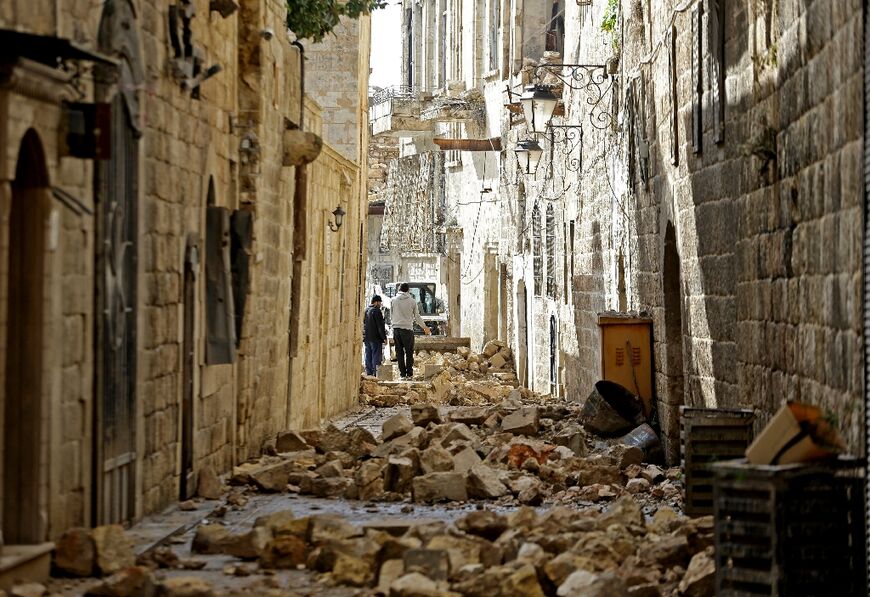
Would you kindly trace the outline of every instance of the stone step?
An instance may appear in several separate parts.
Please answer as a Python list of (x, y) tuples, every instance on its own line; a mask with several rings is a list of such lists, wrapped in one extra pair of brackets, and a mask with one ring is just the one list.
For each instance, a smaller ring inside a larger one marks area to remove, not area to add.
[(51, 561), (51, 554), (54, 548), (54, 544), (50, 542), (40, 544), (26, 545), (4, 545), (0, 554), (0, 590), (10, 591), (13, 585), (25, 582), (44, 582), (49, 578)]

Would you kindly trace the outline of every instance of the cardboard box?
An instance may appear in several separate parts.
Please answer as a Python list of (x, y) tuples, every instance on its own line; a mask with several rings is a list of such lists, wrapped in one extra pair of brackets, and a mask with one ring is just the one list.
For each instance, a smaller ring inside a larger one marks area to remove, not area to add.
[(830, 457), (845, 451), (845, 446), (836, 429), (826, 420), (822, 411), (816, 407), (795, 402), (787, 402), (776, 414), (769, 423), (746, 450), (746, 458), (753, 465), (788, 464), (811, 461)]

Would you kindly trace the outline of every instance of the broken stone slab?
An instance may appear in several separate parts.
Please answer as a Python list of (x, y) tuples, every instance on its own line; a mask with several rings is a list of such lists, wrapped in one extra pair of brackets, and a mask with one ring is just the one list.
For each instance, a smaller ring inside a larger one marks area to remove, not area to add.
[(493, 355), (489, 360), (490, 366), (494, 369), (501, 369), (507, 364), (507, 360), (499, 353)]
[(443, 365), (433, 364), (426, 364), (423, 366), (423, 370), (422, 374), (424, 379), (429, 379), (433, 377), (439, 373), (443, 370)]
[(494, 512), (487, 510), (480, 510), (471, 513), (459, 520), (456, 524), (458, 528), (466, 533), (484, 538), (490, 541), (494, 541), (508, 529), (509, 525), (507, 518)]
[(481, 425), (486, 419), (488, 415), (486, 408), (478, 407), (460, 407), (450, 413), (449, 417), (451, 421), (468, 425)]
[(500, 344), (496, 341), (488, 341), (485, 345), (481, 354), (488, 359), (492, 357), (496, 354), (503, 348), (503, 344)]
[(453, 470), (460, 473), (464, 473), (468, 471), (476, 465), (481, 463), (482, 460), (475, 450), (468, 446), (466, 446), (458, 451), (453, 457)]
[(463, 474), (455, 472), (436, 472), (416, 477), (413, 481), (412, 488), (414, 500), (418, 502), (434, 502), (447, 500), (458, 501), (467, 501), (466, 481)]
[(680, 535), (666, 535), (655, 541), (651, 540), (645, 546), (644, 558), (656, 563), (667, 568), (675, 566), (680, 566), (685, 567), (689, 563), (690, 553), (687, 537)]
[(122, 526), (118, 525), (105, 525), (94, 528), (91, 533), (96, 556), (95, 561), (96, 567), (102, 575), (108, 575), (118, 571), (135, 565), (135, 558), (132, 540), (126, 535)]
[(510, 491), (501, 481), (495, 470), (483, 463), (477, 463), (468, 470), (466, 481), (466, 487), (468, 495), (475, 498), (484, 499), (495, 499), (501, 497), (510, 493)]
[(356, 587), (362, 587), (366, 586), (372, 582), (374, 575), (371, 564), (363, 559), (349, 554), (339, 553), (336, 558), (332, 571), (332, 575), (333, 581), (340, 585)]
[(360, 427), (355, 427), (349, 430), (350, 442), (347, 452), (352, 458), (357, 459), (371, 454), (378, 447), (378, 440), (367, 430)]
[(441, 417), (438, 409), (436, 406), (429, 404), (416, 404), (411, 406), (411, 413), (412, 421), (416, 426), (425, 427), (430, 423), (441, 424)]
[(415, 428), (414, 423), (402, 414), (397, 414), (383, 422), (382, 430), (382, 440), (386, 442), (403, 435), (407, 434)]
[(388, 458), (386, 467), (384, 469), (384, 487), (386, 491), (394, 491), (402, 494), (409, 487), (417, 472), (418, 468), (411, 458), (392, 456)]
[(330, 498), (339, 497), (345, 495), (347, 491), (353, 484), (353, 480), (343, 477), (319, 477), (311, 480), (310, 493), (318, 497), (325, 498)]
[(544, 572), (548, 579), (557, 587), (561, 586), (572, 573), (579, 569), (587, 569), (593, 572), (597, 564), (588, 558), (581, 555), (570, 552), (564, 552), (559, 554), (544, 565)]
[(632, 466), (640, 466), (644, 458), (644, 453), (642, 449), (636, 446), (630, 446), (623, 444), (615, 444), (608, 449), (608, 454), (615, 459), (618, 466), (622, 471)]
[(197, 485), (197, 495), (205, 499), (213, 500), (220, 499), (224, 492), (224, 487), (214, 470), (210, 467), (204, 467), (198, 472)]
[(533, 436), (538, 434), (540, 427), (540, 421), (539, 412), (536, 407), (523, 407), (509, 414), (503, 418), (501, 423), (503, 431), (519, 435), (528, 435)]
[(286, 534), (284, 535), (276, 536), (271, 539), (261, 555), (259, 562), (262, 567), (273, 569), (294, 569), (301, 565), (305, 564), (308, 556), (308, 549), (304, 539), (299, 536), (292, 534)]
[(479, 444), (479, 438), (468, 426), (462, 423), (453, 423), (448, 426), (447, 431), (442, 438), (440, 443), (444, 447), (449, 449), (454, 442), (461, 442), (473, 445)]
[(376, 458), (384, 458), (393, 455), (397, 455), (412, 447), (417, 448), (422, 448), (427, 441), (427, 432), (421, 427), (414, 427), (411, 431), (379, 446), (371, 455)]
[(304, 451), (312, 448), (300, 434), (294, 430), (290, 430), (279, 433), (276, 438), (276, 448), (277, 452), (291, 452)]
[(319, 440), (315, 446), (316, 450), (321, 453), (336, 452), (347, 452), (350, 446), (351, 440), (350, 434), (339, 429), (334, 425), (330, 424), (323, 432)]
[(326, 463), (315, 469), (314, 472), (322, 477), (330, 478), (335, 477), (344, 477), (344, 470), (341, 462), (337, 460), (326, 462)]
[(94, 574), (96, 559), (96, 548), (90, 530), (82, 527), (69, 528), (63, 533), (56, 543), (54, 555), (54, 566), (66, 574), (82, 577), (89, 577)]
[(713, 548), (709, 548), (703, 552), (700, 552), (694, 555), (691, 560), (685, 574), (678, 587), (680, 595), (687, 597), (703, 597), (714, 594), (715, 590), (715, 561), (712, 556)]
[(445, 449), (441, 446), (436, 444), (431, 446), (422, 452), (420, 458), (420, 462), (421, 468), (424, 474), (434, 472), (448, 472), (453, 470), (454, 464), (453, 456)]
[(252, 484), (256, 485), (261, 491), (268, 492), (281, 492), (285, 491), (288, 483), (290, 474), (294, 468), (294, 463), (290, 460), (284, 460), (249, 471), (249, 476)]
[(341, 542), (356, 537), (362, 536), (362, 531), (349, 523), (342, 517), (335, 515), (318, 515), (310, 517), (310, 521), (308, 542), (315, 545), (318, 545), (330, 542)]
[(450, 564), (448, 552), (442, 549), (409, 549), (404, 552), (403, 557), (403, 567), (406, 573), (418, 572), (435, 581), (446, 581), (450, 573)]
[(508, 595), (514, 595), (518, 597), (546, 597), (540, 585), (535, 567), (531, 565), (524, 565), (517, 570), (507, 578), (503, 584), (502, 589), (503, 594)]
[(557, 433), (553, 436), (552, 443), (557, 445), (566, 447), (578, 456), (585, 456), (587, 452), (585, 433), (579, 425), (570, 425)]
[(648, 465), (640, 471), (640, 476), (645, 479), (651, 484), (658, 483), (665, 480), (666, 476), (664, 471), (659, 467), (655, 465)]

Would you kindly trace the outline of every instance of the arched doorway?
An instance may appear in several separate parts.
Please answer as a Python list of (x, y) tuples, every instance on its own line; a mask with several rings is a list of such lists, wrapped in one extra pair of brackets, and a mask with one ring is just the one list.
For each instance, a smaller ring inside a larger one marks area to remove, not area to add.
[(668, 222), (664, 241), (663, 280), (666, 356), (664, 372), (666, 379), (666, 404), (660, 410), (661, 423), (665, 441), (666, 456), (669, 463), (676, 463), (679, 459), (679, 407), (684, 404), (683, 341), (682, 315), (681, 274), (680, 260), (673, 223)]
[(30, 544), (44, 542), (46, 529), (44, 496), (40, 492), (45, 463), (40, 458), (42, 438), (42, 382), (45, 220), (49, 209), (49, 182), (42, 144), (36, 132), (30, 128), (21, 142), (11, 196), (7, 284), (8, 288), (4, 393), (3, 464), (3, 535), (5, 542), (12, 544)]
[(99, 50), (119, 60), (118, 75), (100, 70), (95, 73), (97, 99), (112, 104), (111, 159), (96, 164), (95, 180), (97, 205), (96, 226), (96, 357), (95, 451), (94, 474), (95, 489), (94, 522), (100, 524), (130, 521), (135, 516), (137, 323), (138, 189), (139, 118), (138, 87), (143, 79), (134, 7), (128, 0), (108, 0), (104, 3), (98, 38)]

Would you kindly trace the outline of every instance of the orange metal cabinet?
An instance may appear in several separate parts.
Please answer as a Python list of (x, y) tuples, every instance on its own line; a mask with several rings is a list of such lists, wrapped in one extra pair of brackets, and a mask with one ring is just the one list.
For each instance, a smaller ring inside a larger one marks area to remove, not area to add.
[(598, 322), (601, 335), (602, 379), (618, 383), (637, 395), (643, 400), (646, 415), (650, 414), (653, 396), (652, 318), (611, 314), (599, 314)]

